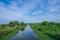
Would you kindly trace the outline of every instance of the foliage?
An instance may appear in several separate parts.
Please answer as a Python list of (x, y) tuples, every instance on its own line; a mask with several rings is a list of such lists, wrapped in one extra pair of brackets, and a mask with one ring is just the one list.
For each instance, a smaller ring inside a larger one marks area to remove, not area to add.
[[(28, 25), (31, 25), (31, 27), (34, 30), (34, 32), (36, 32), (40, 38), (41, 40), (50, 40), (53, 39), (53, 40), (59, 40), (60, 39), (60, 23), (56, 23), (56, 22), (47, 22), (47, 21), (45, 21), (41, 23), (32, 23)], [(9, 22), (9, 24), (0, 24), (0, 27), (4, 28), (2, 30), (0, 29), (0, 33), (1, 33), (0, 36), (6, 36), (6, 38), (4, 38), (4, 39), (8, 39), (9, 36), (11, 36), (11, 34), (9, 34), (10, 33), (10, 31), (12, 31), (12, 35), (14, 35), (14, 33), (16, 33), (18, 30), (23, 30), (25, 28), (26, 25), (25, 25), (26, 23), (23, 22), (20, 22), (20, 23), (18, 21)], [(9, 29), (9, 31), (7, 30), (5, 31), (5, 30), (3, 30), (5, 27), (8, 27), (9, 26), (8, 30)], [(14, 29), (11, 30), (10, 28), (12, 28), (13, 27)], [(14, 26), (17, 26), (15, 29)], [(1, 35), (1, 34), (4, 34), (4, 35)], [(7, 34), (9, 34), (8, 37)], [(3, 31), (2, 30), (3, 30)], [(2, 39), (3, 39), (3, 38)]]
[(9, 25), (11, 27), (13, 27), (19, 25), (19, 22), (17, 21), (12, 21), (14, 22), (10, 22)]
[(45, 21), (40, 24), (44, 25), (48, 25), (48, 23), (49, 22)]
[[(10, 37), (15, 35), (18, 31), (18, 30), (22, 30), (26, 27), (25, 23), (24, 25), (18, 23), (20, 22), (17, 21), (13, 21), (13, 22), (8, 23), (10, 24), (4, 24), (2, 27), (11, 26), (9, 28), (5, 29), (0, 29), (0, 40), (8, 40)], [(13, 26), (17, 26), (18, 27), (13, 27)], [(2, 25), (2, 24), (1, 23), (1, 25)], [(7, 26), (5, 26), (5, 25), (6, 25)]]
[(1, 26), (2, 28), (6, 27), (6, 24), (2, 24)]
[(26, 23), (22, 22), (19, 24), (23, 25)]
[[(39, 23), (35, 24), (37, 23), (30, 24), (32, 28), (39, 36), (41, 40), (43, 40), (45, 39), (48, 40), (46, 39), (50, 37), (52, 39), (47, 39), (49, 40), (53, 39), (51, 40), (60, 40), (60, 23), (53, 22), (49, 22), (45, 21), (44, 22), (37, 24)], [(38, 29), (39, 29), (39, 30), (38, 31)], [(42, 33), (42, 34), (41, 35), (41, 33)], [(44, 37), (44, 35), (45, 35), (45, 36)], [(48, 37), (45, 37), (46, 36)]]

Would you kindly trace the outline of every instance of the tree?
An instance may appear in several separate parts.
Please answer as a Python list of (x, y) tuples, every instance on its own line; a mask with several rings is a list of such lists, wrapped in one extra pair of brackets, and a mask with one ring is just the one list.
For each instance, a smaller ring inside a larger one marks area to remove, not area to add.
[(22, 22), (19, 24), (23, 25), (26, 23)]
[(9, 25), (9, 27), (14, 27), (16, 25), (12, 22), (10, 22)]
[(40, 24), (44, 25), (48, 25), (48, 23), (49, 22), (45, 21)]
[(54, 22), (49, 22), (50, 25), (56, 25), (56, 23)]
[(16, 25), (19, 25), (19, 22), (17, 21), (12, 22)]
[(1, 26), (2, 28), (6, 27), (6, 24), (2, 24)]
[(17, 21), (12, 21), (14, 22), (10, 22), (9, 25), (11, 27), (13, 27), (19, 25), (19, 22)]

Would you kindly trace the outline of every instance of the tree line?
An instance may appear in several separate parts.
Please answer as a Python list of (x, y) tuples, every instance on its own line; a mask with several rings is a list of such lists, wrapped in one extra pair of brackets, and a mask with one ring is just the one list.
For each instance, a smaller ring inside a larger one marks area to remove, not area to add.
[(0, 28), (11, 27), (19, 26), (20, 25), (24, 25), (25, 23), (24, 22), (12, 21), (12, 22), (7, 23), (9, 24), (0, 24)]

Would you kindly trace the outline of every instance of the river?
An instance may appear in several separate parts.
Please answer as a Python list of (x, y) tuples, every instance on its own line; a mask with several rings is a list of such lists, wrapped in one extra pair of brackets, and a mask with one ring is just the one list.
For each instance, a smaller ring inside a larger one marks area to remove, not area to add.
[(19, 30), (19, 32), (14, 36), (8, 39), (11, 40), (39, 40), (39, 39), (38, 35), (35, 34), (29, 25), (27, 25), (23, 31)]

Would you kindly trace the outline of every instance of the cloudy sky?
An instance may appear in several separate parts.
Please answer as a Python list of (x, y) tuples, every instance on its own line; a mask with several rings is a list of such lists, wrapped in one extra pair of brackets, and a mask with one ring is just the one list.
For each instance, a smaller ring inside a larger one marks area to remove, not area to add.
[(47, 21), (60, 22), (60, 0), (0, 0), (0, 23), (7, 23), (11, 21), (17, 20), (21, 22), (22, 21), (29, 23), (34, 23), (38, 22)]

